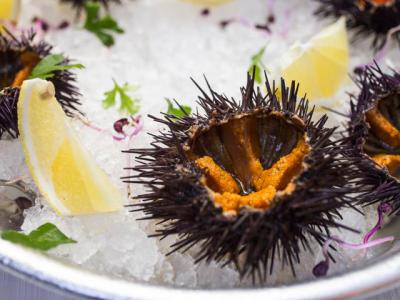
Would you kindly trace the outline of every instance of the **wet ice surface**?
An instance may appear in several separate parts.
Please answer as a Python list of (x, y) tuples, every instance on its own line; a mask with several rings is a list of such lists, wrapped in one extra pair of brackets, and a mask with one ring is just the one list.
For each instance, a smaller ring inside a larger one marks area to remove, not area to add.
[[(118, 82), (126, 82), (139, 85), (140, 89), (136, 94), (142, 98), (140, 114), (145, 118), (143, 131), (130, 142), (115, 142), (110, 137), (86, 127), (78, 121), (74, 122), (82, 141), (95, 156), (100, 164), (127, 195), (127, 186), (121, 182), (120, 177), (128, 174), (122, 169), (132, 163), (121, 151), (130, 147), (146, 147), (151, 140), (146, 133), (158, 130), (159, 126), (146, 117), (148, 113), (156, 114), (167, 109), (164, 97), (176, 98), (181, 103), (194, 107), (198, 92), (189, 79), (190, 76), (204, 85), (203, 73), (217, 90), (236, 98), (239, 94), (239, 87), (244, 85), (251, 56), (263, 46), (267, 46), (264, 62), (271, 71), (278, 67), (280, 55), (296, 40), (305, 40), (329, 22), (318, 20), (312, 16), (314, 5), (311, 1), (297, 0), (285, 1), (239, 0), (227, 5), (213, 9), (207, 18), (200, 15), (201, 8), (175, 0), (138, 0), (127, 3), (122, 7), (112, 7), (112, 13), (120, 22), (126, 33), (116, 37), (116, 45), (110, 49), (104, 48), (95, 37), (76, 24), (62, 31), (51, 32), (45, 36), (56, 48), (85, 65), (86, 69), (79, 71), (79, 84), (83, 97), (83, 111), (98, 126), (111, 130), (113, 122), (122, 116), (116, 110), (103, 110), (101, 103), (103, 92), (111, 88), (113, 78)], [(202, 287), (215, 288), (251, 285), (250, 281), (245, 280), (240, 282), (238, 274), (229, 266), (222, 269), (216, 263), (195, 265), (192, 255), (194, 251), (166, 256), (174, 237), (161, 241), (146, 236), (154, 230), (154, 222), (136, 221), (140, 214), (133, 214), (126, 211), (112, 214), (74, 217), (59, 217), (38, 197), (36, 206), (27, 211), (22, 230), (29, 232), (45, 222), (51, 222), (58, 226), (65, 234), (78, 241), (78, 244), (65, 245), (49, 251), (49, 255), (80, 265), (86, 269), (121, 278), (186, 287)], [(26, 23), (34, 16), (41, 16), (55, 25), (62, 19), (74, 20), (74, 14), (66, 7), (57, 5), (58, 1), (26, 0), (22, 16)], [(0, 177), (13, 179), (27, 174), (18, 141), (0, 141)], [(351, 211), (344, 211), (345, 224), (365, 232), (373, 226), (376, 218), (374, 209), (367, 209), (366, 218)], [(271, 25), (272, 35), (239, 23), (233, 23), (224, 30), (220, 29), (219, 22), (234, 17), (244, 19), (251, 23), (263, 23), (270, 12), (276, 16), (276, 22)], [(302, 255), (302, 265), (297, 267), (297, 280), (312, 279), (311, 267), (323, 258), (320, 253)], [(332, 100), (320, 100), (317, 104), (330, 105), (341, 111), (346, 111), (347, 92), (355, 89), (349, 80)], [(345, 269), (361, 259), (359, 253), (339, 250), (337, 257), (339, 262), (331, 267), (331, 273)], [(369, 41), (353, 45), (351, 67), (371, 61), (372, 53), (367, 50)], [(281, 270), (278, 265), (266, 284), (288, 283), (295, 280), (288, 268)], [(338, 232), (343, 239), (350, 242), (361, 242), (361, 235), (344, 232)], [(131, 189), (135, 195), (143, 192), (143, 187), (134, 184)], [(329, 124), (337, 125), (341, 118), (333, 116)]]

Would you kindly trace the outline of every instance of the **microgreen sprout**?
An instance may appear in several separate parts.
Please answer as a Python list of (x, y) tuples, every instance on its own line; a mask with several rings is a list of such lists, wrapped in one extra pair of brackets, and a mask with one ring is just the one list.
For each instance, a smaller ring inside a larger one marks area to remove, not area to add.
[(121, 113), (125, 113), (129, 115), (135, 115), (139, 111), (140, 107), (139, 103), (140, 99), (132, 95), (132, 93), (138, 90), (139, 86), (130, 85), (127, 83), (122, 84), (124, 85), (120, 85), (113, 79), (114, 86), (111, 90), (104, 92), (105, 98), (102, 103), (103, 103), (103, 107), (107, 109), (117, 104), (117, 96), (119, 95), (120, 102), (119, 106), (119, 110)]
[(115, 41), (112, 33), (122, 34), (124, 31), (119, 25), (116, 20), (109, 15), (104, 16), (100, 18), (100, 5), (97, 3), (92, 1), (88, 1), (85, 3), (86, 19), (84, 26), (85, 29), (95, 34), (105, 46), (109, 47), (114, 45)]

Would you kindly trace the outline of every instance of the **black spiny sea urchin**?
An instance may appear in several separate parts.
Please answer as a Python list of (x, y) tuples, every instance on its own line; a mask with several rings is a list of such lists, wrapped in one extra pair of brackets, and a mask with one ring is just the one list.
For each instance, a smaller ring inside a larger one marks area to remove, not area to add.
[[(330, 16), (336, 17), (343, 16), (347, 16), (347, 23), (348, 27), (355, 30), (357, 36), (369, 35), (371, 34), (375, 35), (373, 43), (374, 47), (378, 48), (382, 47), (390, 30), (400, 25), (400, 0), (314, 0), (321, 3), (315, 14), (325, 17)], [(397, 31), (395, 34), (396, 39), (400, 41), (400, 35)]]
[[(0, 92), (0, 131), (0, 139), (4, 135), (2, 134), (7, 133), (12, 137), (18, 137), (16, 105), (19, 93), (19, 88), (23, 81), (28, 78), (34, 67), (45, 57), (50, 54), (53, 47), (44, 41), (35, 42), (35, 32), (30, 31), (17, 37), (5, 29), (0, 35)], [(68, 70), (62, 71), (55, 71), (54, 76), (48, 79), (54, 84), (56, 92), (56, 97), (62, 106), (67, 115), (71, 115), (75, 112), (79, 112), (78, 106), (80, 105), (79, 98), (80, 94), (75, 84), (76, 77), (72, 72)], [(68, 59), (64, 62), (67, 63)]]
[(299, 254), (302, 250), (313, 251), (311, 244), (312, 239), (321, 245), (330, 235), (331, 228), (346, 228), (339, 223), (340, 216), (339, 209), (351, 204), (353, 188), (351, 184), (358, 176), (352, 160), (343, 156), (349, 146), (345, 140), (334, 142), (330, 139), (334, 130), (325, 128), (326, 115), (316, 122), (312, 121), (313, 110), (309, 109), (308, 101), (297, 97), (298, 86), (293, 82), (288, 89), (282, 79), (280, 101), (276, 94), (275, 83), (271, 84), (266, 80), (267, 95), (263, 97), (259, 89), (255, 90), (253, 80), (249, 75), (246, 87), (241, 89), (242, 100), (238, 102), (216, 92), (208, 85), (210, 90), (208, 94), (199, 87), (202, 93), (198, 101), (205, 114), (198, 113), (179, 118), (167, 114), (164, 118), (151, 117), (156, 121), (167, 125), (169, 129), (154, 136), (152, 147), (147, 149), (133, 149), (127, 152), (137, 155), (138, 165), (133, 168), (135, 175), (124, 178), (128, 183), (141, 183), (149, 188), (149, 192), (137, 197), (139, 209), (145, 213), (147, 219), (161, 220), (154, 236), (164, 237), (177, 234), (179, 238), (172, 246), (172, 251), (187, 250), (196, 244), (200, 245), (197, 262), (204, 260), (235, 264), (242, 277), (250, 275), (263, 281), (273, 269), (275, 257), (279, 257), (295, 271), (294, 265), (299, 263)]
[(351, 110), (348, 130), (350, 135), (354, 137), (354, 145), (360, 155), (365, 158), (360, 165), (365, 175), (363, 181), (363, 185), (372, 187), (371, 192), (360, 198), (361, 204), (371, 204), (377, 202), (390, 202), (394, 212), (398, 212), (400, 208), (400, 178), (399, 174), (400, 166), (400, 74), (394, 71), (390, 74), (383, 72), (378, 65), (368, 67), (357, 76), (356, 81), (360, 89), (360, 93), (356, 96), (352, 96), (351, 101)]

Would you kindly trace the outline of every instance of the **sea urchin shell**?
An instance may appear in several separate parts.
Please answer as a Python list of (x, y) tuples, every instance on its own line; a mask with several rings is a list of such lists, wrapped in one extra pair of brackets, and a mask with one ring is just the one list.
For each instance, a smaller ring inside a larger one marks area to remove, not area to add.
[[(19, 94), (19, 88), (23, 81), (29, 77), (30, 73), (37, 64), (45, 57), (51, 53), (52, 47), (44, 41), (35, 42), (35, 34), (33, 31), (23, 34), (18, 38), (5, 29), (0, 35), (0, 90), (7, 89), (0, 93), (0, 140), (4, 133), (8, 133), (11, 137), (18, 137), (16, 105)], [(74, 74), (67, 70), (62, 71), (55, 71), (54, 76), (48, 79), (54, 84), (56, 92), (56, 97), (62, 106), (67, 115), (71, 115), (75, 112), (79, 112), (78, 106), (80, 105), (79, 98), (80, 94), (77, 88), (74, 84), (76, 79)], [(12, 90), (5, 88), (15, 88)]]
[(378, 65), (368, 67), (359, 74), (356, 81), (360, 89), (359, 95), (351, 98), (351, 111), (348, 129), (350, 135), (355, 137), (354, 144), (359, 154), (365, 158), (360, 165), (365, 175), (363, 186), (371, 186), (371, 191), (361, 198), (360, 202), (364, 204), (369, 204), (382, 201), (391, 203), (394, 212), (398, 212), (400, 208), (400, 178), (399, 174), (400, 164), (400, 75), (394, 71), (390, 74), (385, 73), (380, 69)]
[(210, 91), (209, 95), (199, 87), (202, 93), (198, 101), (205, 114), (198, 113), (179, 118), (167, 114), (164, 118), (151, 117), (156, 121), (167, 125), (169, 129), (154, 136), (152, 147), (147, 149), (133, 149), (127, 152), (137, 155), (138, 165), (133, 168), (134, 176), (123, 178), (129, 183), (141, 183), (149, 188), (149, 192), (136, 198), (142, 200), (137, 205), (147, 218), (160, 220), (155, 236), (164, 237), (177, 234), (179, 238), (172, 246), (172, 252), (181, 249), (186, 250), (198, 243), (197, 262), (203, 260), (234, 264), (242, 276), (250, 275), (262, 281), (273, 268), (274, 258), (278, 256), (294, 270), (294, 264), (299, 263), (299, 254), (302, 250), (313, 251), (311, 244), (312, 239), (321, 245), (329, 235), (332, 228), (341, 228), (339, 209), (351, 203), (351, 184), (354, 180), (353, 163), (341, 154), (346, 151), (347, 143), (343, 140), (336, 142), (331, 141), (333, 129), (325, 129), (326, 115), (314, 123), (312, 119), (313, 110), (309, 110), (308, 101), (297, 97), (298, 86), (293, 82), (288, 89), (282, 79), (280, 101), (276, 94), (275, 83), (266, 82), (267, 94), (264, 98), (259, 89), (255, 90), (253, 80), (249, 75), (247, 86), (241, 90), (242, 100), (238, 102), (216, 92), (208, 85)]
[[(388, 33), (392, 29), (400, 25), (400, 0), (315, 0), (321, 4), (316, 12), (316, 14), (324, 17), (331, 16), (335, 17), (346, 16), (348, 20), (348, 27), (356, 31), (356, 36), (374, 34), (375, 36), (373, 44), (376, 48), (381, 48), (385, 42)], [(399, 32), (395, 34), (398, 41), (400, 37)]]

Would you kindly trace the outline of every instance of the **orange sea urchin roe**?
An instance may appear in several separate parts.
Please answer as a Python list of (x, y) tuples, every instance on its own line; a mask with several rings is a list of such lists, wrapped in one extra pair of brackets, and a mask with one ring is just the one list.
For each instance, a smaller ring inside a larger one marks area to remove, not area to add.
[[(376, 108), (366, 113), (366, 118), (370, 126), (370, 130), (384, 142), (389, 145), (393, 147), (400, 147), (400, 131), (394, 126), (393, 126)], [(390, 154), (378, 154), (371, 157), (379, 165), (388, 169), (389, 173), (395, 176), (400, 165), (400, 155)]]
[(389, 173), (395, 176), (397, 172), (400, 165), (400, 155), (383, 154), (373, 155), (373, 160), (378, 164), (381, 166), (385, 167), (388, 169)]
[(35, 66), (37, 65), (40, 60), (39, 56), (35, 53), (27, 51), (26, 51), (22, 53), (20, 58), (22, 66), (22, 69), (18, 71), (16, 75), (12, 84), (12, 87), (19, 87), (22, 85), (23, 81), (27, 79), (30, 75)]
[(208, 187), (213, 190), (215, 203), (222, 207), (224, 212), (237, 212), (240, 207), (246, 206), (258, 209), (265, 209), (269, 207), (278, 191), (291, 191), (294, 187), (291, 181), (301, 170), (303, 159), (309, 151), (309, 147), (303, 138), (300, 138), (295, 147), (290, 153), (282, 157), (268, 169), (264, 171), (260, 162), (256, 157), (252, 149), (251, 143), (246, 143), (246, 155), (248, 170), (247, 174), (256, 190), (248, 195), (239, 195), (240, 188), (232, 176), (226, 171), (217, 165), (211, 157), (205, 156), (196, 160), (196, 163), (204, 170)]
[(367, 121), (370, 125), (371, 129), (370, 130), (384, 142), (389, 145), (395, 147), (400, 147), (400, 134), (399, 130), (388, 121), (376, 108), (366, 113), (366, 117)]
[(366, 4), (369, 3), (375, 6), (390, 6), (394, 4), (395, 0), (357, 0), (357, 6), (361, 9), (365, 9)]

